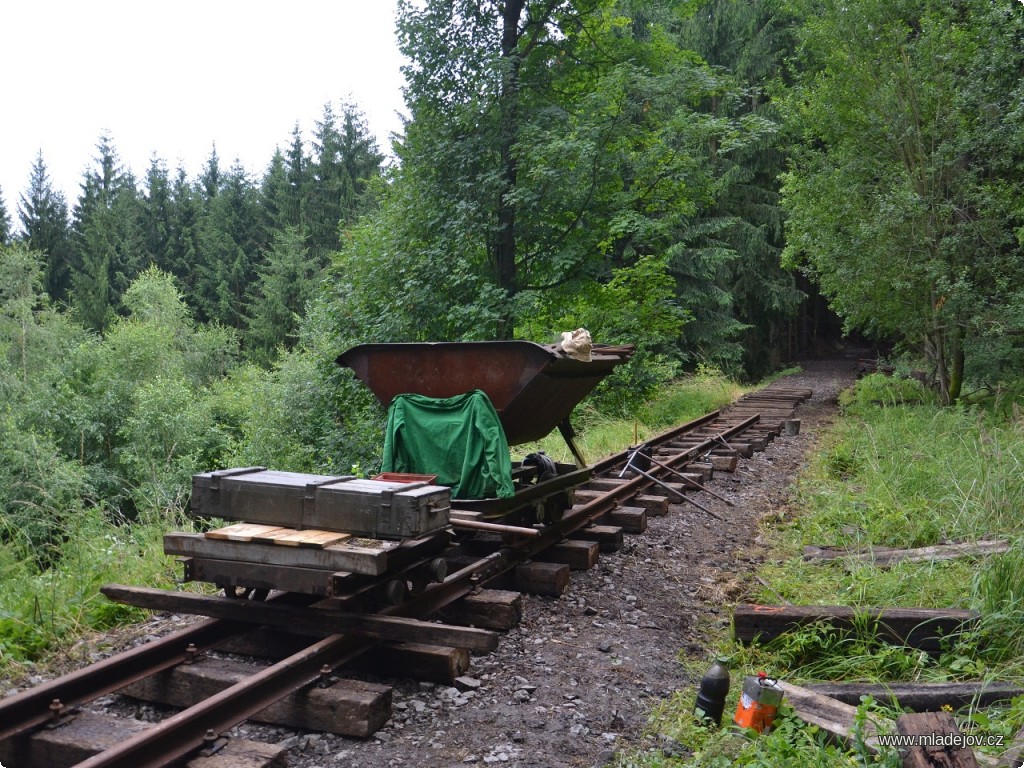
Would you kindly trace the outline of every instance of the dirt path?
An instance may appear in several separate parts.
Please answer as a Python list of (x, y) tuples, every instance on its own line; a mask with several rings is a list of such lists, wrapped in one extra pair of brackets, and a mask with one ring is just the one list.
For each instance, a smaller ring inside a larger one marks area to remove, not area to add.
[(430, 684), (401, 680), (394, 687), (395, 715), (388, 725), (367, 741), (242, 725), (236, 735), (290, 745), (289, 765), (298, 768), (417, 766), (424, 768), (500, 764), (546, 768), (601, 766), (618, 750), (637, 746), (652, 706), (679, 688), (694, 683), (675, 660), (680, 649), (697, 660), (709, 657), (700, 619), (727, 626), (731, 609), (758, 558), (750, 556), (760, 518), (786, 505), (792, 481), (822, 432), (835, 417), (837, 392), (853, 383), (855, 363), (851, 361), (810, 361), (803, 372), (786, 379), (786, 385), (813, 388), (814, 397), (798, 409), (802, 424), (800, 436), (778, 438), (767, 450), (746, 461), (735, 475), (717, 473), (713, 488), (736, 501), (735, 508), (705, 497), (700, 500), (728, 522), (719, 522), (688, 505), (672, 507), (668, 517), (650, 519), (646, 534), (628, 537), (621, 552), (603, 556), (598, 566), (587, 573), (576, 573), (562, 598), (527, 597), (522, 625), (503, 636), (497, 653), (474, 659), (469, 675), (480, 682), (479, 690), (468, 693)]

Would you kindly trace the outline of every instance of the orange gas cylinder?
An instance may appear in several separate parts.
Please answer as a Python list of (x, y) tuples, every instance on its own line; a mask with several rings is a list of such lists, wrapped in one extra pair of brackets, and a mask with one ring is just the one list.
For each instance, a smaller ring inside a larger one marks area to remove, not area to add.
[(760, 733), (771, 727), (783, 696), (783, 692), (776, 679), (770, 678), (763, 672), (759, 672), (757, 676), (749, 676), (745, 678), (741, 695), (733, 721), (741, 727), (750, 728)]

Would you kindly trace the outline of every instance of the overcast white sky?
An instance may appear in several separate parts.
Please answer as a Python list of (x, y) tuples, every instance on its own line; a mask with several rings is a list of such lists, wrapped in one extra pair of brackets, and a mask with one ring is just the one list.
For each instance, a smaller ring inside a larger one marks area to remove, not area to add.
[(165, 160), (172, 174), (179, 164), (194, 178), (215, 145), (224, 168), (238, 158), (250, 173), (262, 174), (276, 147), (286, 148), (296, 121), (308, 136), (326, 103), (351, 99), (363, 111), (382, 151), (390, 152), (389, 134), (401, 130), (402, 79), (394, 32), (395, 0), (13, 0), (4, 4), (0, 29), (0, 70), (5, 73), (0, 99), (0, 190), (16, 229), (20, 227), (17, 209), (19, 196), (25, 191), (36, 154), (41, 148), (51, 181), (73, 207), (84, 170), (91, 165), (99, 135), (108, 130), (121, 160), (142, 180), (153, 154)]

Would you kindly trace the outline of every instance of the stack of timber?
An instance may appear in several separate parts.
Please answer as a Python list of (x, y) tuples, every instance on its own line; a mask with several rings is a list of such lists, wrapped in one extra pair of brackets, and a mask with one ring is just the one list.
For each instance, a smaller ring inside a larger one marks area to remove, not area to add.
[(444, 550), (449, 544), (450, 489), (421, 482), (409, 483), (271, 471), (261, 467), (246, 467), (196, 474), (193, 479), (192, 514), (200, 519), (217, 518), (242, 521), (204, 534), (174, 532), (164, 535), (164, 554), (183, 558), (183, 581), (202, 581), (226, 587), (264, 590), (275, 589), (319, 596), (346, 594), (361, 577), (377, 577)]
[(769, 386), (768, 388), (747, 394), (723, 411), (731, 417), (744, 417), (756, 413), (760, 414), (759, 427), (776, 430), (776, 434), (784, 428), (787, 421), (793, 420), (797, 407), (811, 397), (813, 393), (809, 389)]

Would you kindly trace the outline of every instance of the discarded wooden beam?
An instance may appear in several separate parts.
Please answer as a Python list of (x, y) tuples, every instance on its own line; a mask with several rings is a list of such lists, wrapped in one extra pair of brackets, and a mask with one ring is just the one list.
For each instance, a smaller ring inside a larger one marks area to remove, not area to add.
[(943, 639), (960, 633), (978, 624), (981, 615), (975, 611), (951, 609), (889, 608), (855, 608), (847, 606), (810, 606), (741, 604), (736, 606), (734, 613), (734, 633), (737, 640), (749, 644), (755, 641), (765, 642), (798, 628), (819, 623), (829, 624), (838, 630), (851, 631), (860, 626), (868, 626), (887, 642), (910, 646), (931, 653), (940, 653)]
[(944, 743), (953, 740), (945, 737), (959, 737), (961, 734), (952, 715), (947, 712), (930, 712), (900, 715), (896, 721), (896, 729), (898, 734), (917, 737), (920, 743), (907, 747), (903, 759), (903, 768), (980, 768), (972, 749), (965, 746), (956, 746), (951, 743)]
[(985, 540), (981, 541), (903, 549), (876, 547), (866, 550), (852, 550), (840, 548), (823, 548), (808, 546), (804, 548), (803, 559), (808, 561), (817, 560), (825, 561), (839, 559), (854, 561), (871, 562), (879, 566), (886, 566), (901, 562), (941, 561), (964, 557), (979, 557), (1006, 552), (1009, 548), (1009, 542), (1004, 540)]
[(401, 617), (346, 612), (322, 605), (307, 608), (257, 601), (205, 596), (191, 593), (179, 593), (156, 589), (118, 585), (104, 585), (100, 591), (112, 601), (154, 610), (195, 614), (256, 624), (280, 627), (298, 632), (323, 633), (342, 633), (393, 641), (417, 642), (435, 645), (462, 647), (475, 651), (490, 652), (497, 647), (498, 637), (495, 633), (478, 629), (451, 626)]
[(983, 708), (1024, 695), (1024, 686), (994, 681), (959, 683), (895, 683), (879, 684), (851, 682), (808, 683), (805, 688), (849, 704), (858, 704), (862, 696), (870, 696), (877, 701), (884, 703), (894, 702), (900, 708), (905, 708), (917, 712), (935, 712), (948, 705), (955, 711), (965, 707)]
[(1024, 754), (1024, 728), (1021, 728), (1015, 735), (1009, 747), (999, 758), (995, 764), (997, 768), (1020, 768)]
[[(786, 701), (803, 721), (816, 726), (830, 735), (832, 739), (847, 747), (853, 744), (857, 711), (857, 707), (840, 702), (830, 697), (784, 681), (779, 681), (778, 685), (783, 689)], [(860, 731), (860, 735), (866, 748), (873, 753), (878, 752), (878, 734), (891, 732), (893, 728), (892, 721), (878, 717), (871, 717)]]
[[(360, 681), (340, 679), (324, 687), (310, 686), (291, 694), (252, 716), (254, 721), (362, 738), (370, 736), (390, 719), (392, 708), (392, 689), (388, 686)], [(182, 708), (188, 708), (244, 680), (260, 670), (258, 666), (225, 659), (205, 658), (190, 664), (184, 664), (127, 686), (120, 692), (139, 700)]]
[(461, 625), (499, 631), (507, 631), (517, 626), (522, 619), (523, 597), (519, 592), (507, 590), (491, 589), (483, 589), (476, 593), (472, 593), (446, 607), (441, 614), (446, 622)]

